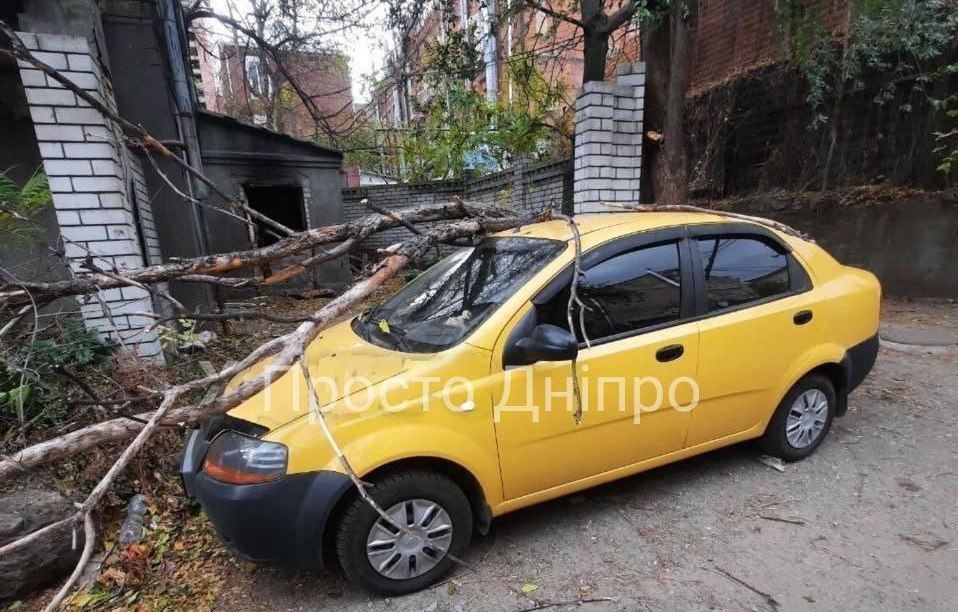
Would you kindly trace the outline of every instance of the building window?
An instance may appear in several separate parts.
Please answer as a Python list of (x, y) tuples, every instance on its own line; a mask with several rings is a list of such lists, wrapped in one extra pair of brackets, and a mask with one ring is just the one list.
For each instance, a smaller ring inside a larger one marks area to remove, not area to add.
[(247, 87), (252, 94), (258, 97), (268, 97), (271, 92), (269, 77), (265, 70), (263, 63), (260, 57), (247, 55), (244, 59), (245, 76), (247, 81)]

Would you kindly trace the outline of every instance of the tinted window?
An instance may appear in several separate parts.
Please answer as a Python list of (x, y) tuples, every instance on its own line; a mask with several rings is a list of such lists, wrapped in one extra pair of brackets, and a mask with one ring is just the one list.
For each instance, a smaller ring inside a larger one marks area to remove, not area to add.
[[(587, 270), (580, 279), (578, 293), (586, 308), (583, 318), (585, 329), (590, 341), (655, 325), (678, 319), (681, 311), (681, 295), (678, 246), (676, 242), (634, 250), (611, 258)], [(567, 288), (540, 309), (539, 322), (547, 322), (567, 328), (567, 307), (569, 292)], [(578, 311), (574, 326), (580, 341), (584, 340), (578, 330)]]
[(697, 239), (698, 250), (706, 278), (708, 311), (720, 310), (788, 292), (790, 287), (787, 255), (756, 239), (748, 238), (717, 237)]
[(547, 263), (566, 248), (566, 244), (557, 241), (516, 237), (498, 237), (485, 240), (477, 246), (460, 249), (433, 266), (379, 306), (354, 320), (353, 329), (367, 340), (393, 349), (410, 352), (431, 352), (447, 349), (462, 340)]

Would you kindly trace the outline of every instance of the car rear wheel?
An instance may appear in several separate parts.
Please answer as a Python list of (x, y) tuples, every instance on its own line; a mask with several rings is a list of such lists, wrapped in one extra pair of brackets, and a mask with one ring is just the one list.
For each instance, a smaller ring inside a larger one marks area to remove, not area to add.
[(798, 381), (786, 395), (778, 407), (760, 441), (760, 445), (767, 453), (781, 458), (787, 461), (797, 461), (809, 456), (821, 443), (829, 431), (837, 403), (837, 396), (833, 383), (825, 376), (818, 374), (811, 374)]
[(395, 595), (417, 591), (431, 585), (448, 572), (454, 562), (451, 557), (460, 558), (468, 545), (473, 527), (471, 507), (465, 495), (453, 481), (441, 474), (419, 470), (411, 470), (376, 479), (367, 491), (391, 520), (387, 521), (359, 496), (350, 502), (339, 523), (336, 541), (336, 550), (340, 565), (350, 581), (368, 590), (382, 594)]

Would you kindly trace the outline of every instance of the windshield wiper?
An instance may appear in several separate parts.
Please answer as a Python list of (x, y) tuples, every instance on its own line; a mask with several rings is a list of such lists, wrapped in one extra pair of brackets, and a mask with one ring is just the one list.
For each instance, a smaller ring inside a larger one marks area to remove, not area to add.
[[(400, 327), (390, 323), (387, 319), (383, 318), (375, 319), (371, 317), (367, 317), (363, 322), (366, 329), (374, 331), (380, 338), (385, 340), (389, 345), (404, 351), (411, 351), (405, 338), (406, 334)], [(384, 329), (382, 325), (383, 321), (386, 324)]]

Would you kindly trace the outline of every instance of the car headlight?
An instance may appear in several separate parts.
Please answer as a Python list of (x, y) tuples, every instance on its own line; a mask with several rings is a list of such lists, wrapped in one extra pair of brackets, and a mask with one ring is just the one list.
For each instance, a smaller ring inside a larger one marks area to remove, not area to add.
[(217, 435), (211, 444), (203, 464), (203, 471), (213, 479), (230, 484), (253, 484), (278, 480), (285, 474), (287, 463), (287, 449), (284, 445), (259, 439), (228, 430)]

